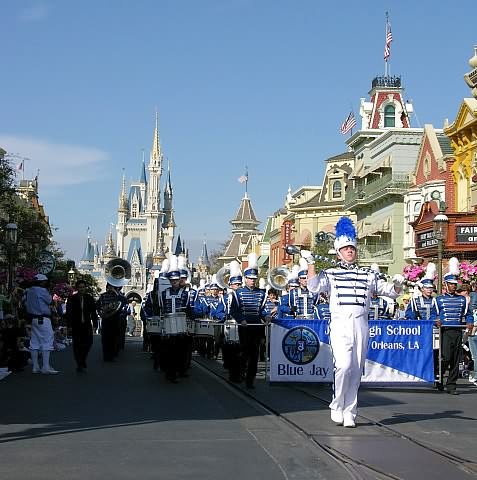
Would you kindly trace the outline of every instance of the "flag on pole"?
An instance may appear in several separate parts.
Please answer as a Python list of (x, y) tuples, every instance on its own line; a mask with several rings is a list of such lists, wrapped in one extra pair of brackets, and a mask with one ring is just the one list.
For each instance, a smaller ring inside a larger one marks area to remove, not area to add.
[(384, 60), (387, 62), (390, 56), (390, 53), (391, 43), (393, 39), (392, 34), (390, 22), (388, 17), (386, 17), (386, 34), (384, 52)]
[(19, 171), (23, 171), (24, 167), (24, 162), (23, 160), (18, 164), (16, 166), (16, 170)]
[(345, 134), (356, 126), (356, 121), (353, 110), (351, 111), (344, 122), (342, 124), (340, 130), (342, 134)]
[(240, 183), (244, 183), (248, 181), (248, 173), (247, 175), (243, 175), (238, 178), (238, 180)]

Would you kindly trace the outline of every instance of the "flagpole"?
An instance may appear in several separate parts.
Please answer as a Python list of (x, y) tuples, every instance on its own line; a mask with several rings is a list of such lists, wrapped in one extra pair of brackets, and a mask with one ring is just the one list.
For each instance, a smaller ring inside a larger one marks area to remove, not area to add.
[(247, 198), (248, 196), (248, 166), (246, 166), (246, 170), (245, 175), (246, 178), (245, 183), (245, 193)]
[[(388, 21), (388, 13), (386, 10), (385, 15), (386, 20), (385, 23), (385, 49), (387, 44), (387, 39)], [(385, 77), (389, 76), (388, 75), (388, 61), (386, 57), (385, 59)]]

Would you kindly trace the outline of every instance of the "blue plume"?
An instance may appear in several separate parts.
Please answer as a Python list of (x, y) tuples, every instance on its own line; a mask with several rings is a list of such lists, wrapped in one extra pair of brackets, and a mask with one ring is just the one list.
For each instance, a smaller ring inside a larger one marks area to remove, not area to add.
[(351, 239), (356, 239), (357, 235), (355, 227), (353, 223), (349, 217), (342, 216), (338, 221), (335, 228), (336, 230), (336, 237), (344, 236)]

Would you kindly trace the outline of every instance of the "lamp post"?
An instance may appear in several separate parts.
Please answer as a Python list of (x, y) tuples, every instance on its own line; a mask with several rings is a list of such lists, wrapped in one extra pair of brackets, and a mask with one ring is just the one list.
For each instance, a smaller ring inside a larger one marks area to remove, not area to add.
[(68, 279), (70, 286), (73, 286), (75, 281), (76, 275), (76, 273), (72, 266), (66, 275), (68, 275)]
[(18, 239), (17, 235), (18, 229), (16, 223), (8, 223), (5, 228), (5, 243), (7, 251), (8, 261), (8, 292), (10, 293), (13, 287), (14, 255)]
[(442, 294), (442, 262), (444, 241), (445, 241), (447, 237), (449, 220), (447, 216), (444, 213), (447, 207), (444, 201), (439, 201), (439, 213), (434, 217), (433, 222), (433, 229), (434, 237), (437, 241), (438, 251), (438, 286), (437, 284), (438, 295)]

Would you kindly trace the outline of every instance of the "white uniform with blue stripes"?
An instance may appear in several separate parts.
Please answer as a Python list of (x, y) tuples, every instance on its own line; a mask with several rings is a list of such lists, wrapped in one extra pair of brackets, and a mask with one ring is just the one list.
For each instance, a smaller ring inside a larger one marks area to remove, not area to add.
[(308, 289), (314, 293), (326, 292), (329, 296), (330, 324), (330, 341), (334, 362), (334, 396), (329, 408), (355, 417), (357, 412), (357, 395), (363, 369), (367, 355), (369, 333), (368, 328), (368, 318), (371, 296), (376, 294), (395, 298), (399, 295), (395, 290), (393, 285), (382, 280), (376, 272), (343, 263), (338, 267), (326, 269), (308, 281)]

